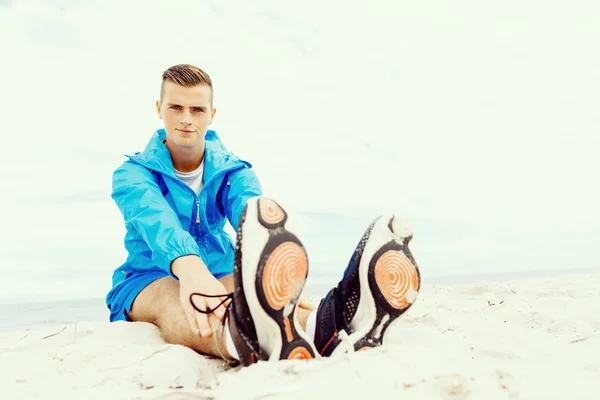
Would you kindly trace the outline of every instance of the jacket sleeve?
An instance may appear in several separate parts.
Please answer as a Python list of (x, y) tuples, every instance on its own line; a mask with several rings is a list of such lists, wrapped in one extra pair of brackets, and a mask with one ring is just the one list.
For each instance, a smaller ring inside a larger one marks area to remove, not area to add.
[(263, 192), (258, 178), (255, 172), (248, 166), (235, 171), (229, 176), (226, 189), (223, 192), (221, 199), (222, 204), (228, 219), (232, 226), (237, 230), (240, 217), (249, 199), (258, 196), (262, 196)]
[(201, 255), (198, 245), (192, 236), (183, 227), (177, 215), (167, 202), (150, 171), (143, 167), (130, 162), (126, 162), (113, 173), (112, 182), (112, 197), (123, 216), (127, 228), (132, 227), (139, 233), (150, 249), (152, 259), (157, 265), (171, 276), (175, 278), (171, 270), (171, 264), (176, 258), (186, 255)]

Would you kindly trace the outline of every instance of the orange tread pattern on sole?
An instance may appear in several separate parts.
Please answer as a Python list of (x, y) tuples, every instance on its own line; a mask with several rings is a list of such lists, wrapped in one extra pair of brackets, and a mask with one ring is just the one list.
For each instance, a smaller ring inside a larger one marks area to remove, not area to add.
[(270, 224), (277, 224), (281, 222), (284, 218), (285, 214), (283, 210), (279, 206), (277, 203), (270, 199), (261, 199), (259, 202), (260, 212), (261, 218), (265, 223)]
[(417, 271), (413, 264), (403, 252), (395, 250), (391, 250), (386, 252), (378, 259), (374, 269), (375, 279), (380, 291), (386, 300), (393, 308), (401, 310), (410, 306), (412, 304), (405, 298), (409, 291), (417, 291), (419, 284), (419, 279)]
[(266, 261), (263, 273), (263, 290), (267, 301), (272, 309), (279, 310), (283, 308), (297, 292), (299, 288), (303, 285), (308, 269), (308, 261), (304, 251), (297, 243), (291, 242), (284, 242), (275, 248)]
[(308, 360), (313, 358), (313, 357), (308, 350), (303, 347), (297, 347), (290, 353), (287, 359), (290, 360)]

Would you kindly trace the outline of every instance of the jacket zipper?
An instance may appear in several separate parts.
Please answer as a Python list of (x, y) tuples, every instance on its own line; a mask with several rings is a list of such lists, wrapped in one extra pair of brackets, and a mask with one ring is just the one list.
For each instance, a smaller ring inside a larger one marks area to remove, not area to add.
[(199, 197), (196, 197), (196, 224), (200, 224), (200, 215), (199, 217), (200, 209), (200, 204)]
[[(208, 180), (203, 186), (200, 192), (200, 195), (196, 195), (194, 191), (189, 186), (182, 182), (175, 176), (171, 175), (170, 173), (152, 168), (147, 164), (137, 159), (132, 159), (134, 158), (128, 157), (133, 161), (147, 168), (147, 169), (165, 174), (165, 175), (175, 179), (189, 191), (193, 194), (196, 200), (196, 225), (199, 225), (201, 223), (199, 215), (200, 209), (200, 203), (199, 198), (205, 188), (218, 176), (222, 174), (239, 168), (243, 168), (244, 167), (236, 166), (229, 167), (219, 171)], [(197, 233), (199, 234), (199, 229), (197, 229)]]

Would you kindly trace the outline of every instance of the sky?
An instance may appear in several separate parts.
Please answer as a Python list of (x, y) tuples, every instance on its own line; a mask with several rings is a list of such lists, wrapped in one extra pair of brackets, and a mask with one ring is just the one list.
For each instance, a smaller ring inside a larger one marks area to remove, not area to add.
[(600, 38), (600, 6), (597, 1), (513, 0), (486, 4), (472, 0), (404, 2), (376, 0), (364, 3), (308, 0), (292, 5), (274, 1), (206, 1), (176, 0), (169, 2), (74, 0), (0, 0), (0, 114), (4, 130), (4, 187), (0, 258), (0, 299), (104, 296), (113, 270), (124, 260), (122, 219), (110, 197), (112, 172), (126, 155), (142, 150), (154, 130), (161, 127), (154, 108), (162, 72), (172, 64), (193, 63), (208, 71), (214, 82), (217, 117), (213, 126), (230, 150), (253, 164), (267, 195), (274, 197), (302, 221), (302, 233), (314, 259), (316, 278), (338, 274), (371, 219), (385, 212), (395, 212), (412, 226), (422, 271), (431, 276), (600, 266), (597, 249), (600, 236), (600, 190), (597, 182), (600, 142), (600, 54), (595, 49)]

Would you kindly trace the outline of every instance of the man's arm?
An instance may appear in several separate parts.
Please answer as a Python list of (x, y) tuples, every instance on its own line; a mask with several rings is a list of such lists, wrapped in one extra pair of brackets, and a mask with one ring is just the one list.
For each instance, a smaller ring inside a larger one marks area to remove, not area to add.
[(221, 202), (226, 213), (227, 217), (233, 228), (237, 230), (240, 217), (245, 206), (250, 198), (263, 195), (262, 188), (255, 172), (249, 166), (231, 173), (228, 183), (221, 196)]
[(177, 215), (167, 202), (152, 175), (146, 168), (126, 161), (113, 173), (112, 184), (112, 197), (122, 214), (126, 224), (133, 226), (142, 237), (152, 251), (152, 260), (161, 268), (173, 277), (177, 278), (171, 269), (171, 263), (177, 258), (187, 255), (195, 255), (200, 256), (200, 250), (194, 238), (183, 228)]

